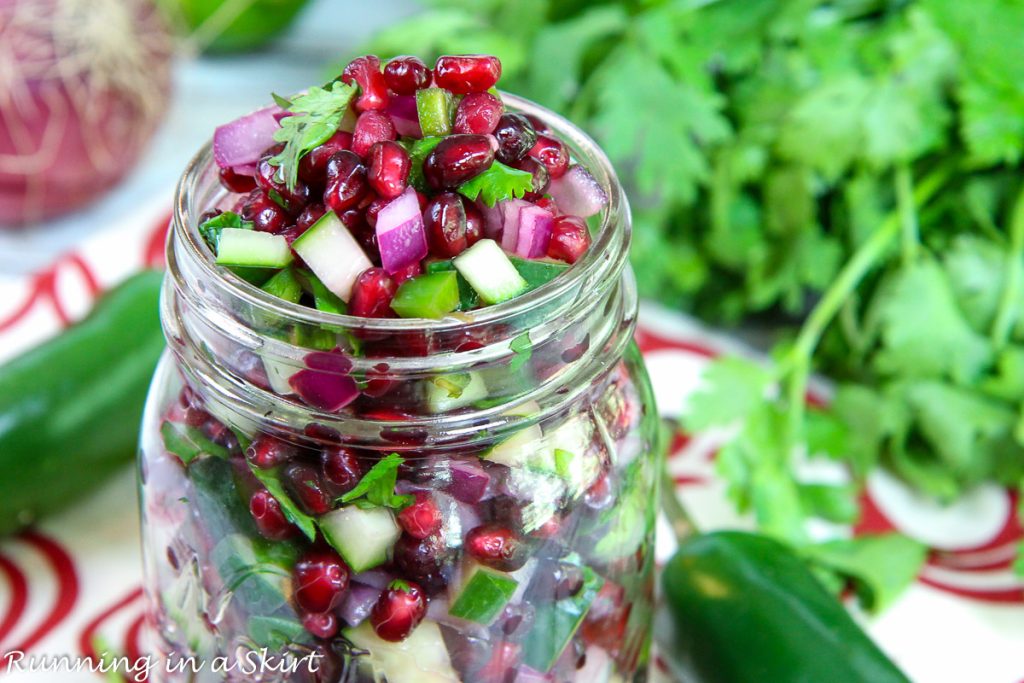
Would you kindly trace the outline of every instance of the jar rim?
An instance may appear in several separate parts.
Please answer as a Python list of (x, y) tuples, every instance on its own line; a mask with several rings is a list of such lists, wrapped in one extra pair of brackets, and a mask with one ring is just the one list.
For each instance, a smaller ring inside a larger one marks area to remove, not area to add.
[(199, 232), (195, 192), (202, 175), (212, 162), (212, 141), (208, 141), (190, 161), (175, 189), (172, 237), (186, 248), (191, 259), (208, 279), (227, 288), (231, 296), (271, 314), (293, 322), (315, 325), (328, 325), (382, 332), (420, 331), (431, 332), (448, 332), (470, 325), (501, 323), (558, 299), (589, 281), (597, 282), (624, 267), (631, 235), (631, 225), (628, 201), (608, 157), (592, 138), (561, 115), (521, 97), (501, 91), (502, 101), (516, 112), (537, 116), (575, 152), (582, 154), (584, 165), (604, 189), (609, 200), (601, 215), (601, 224), (596, 236), (583, 258), (558, 277), (531, 291), (507, 301), (465, 313), (451, 314), (441, 319), (415, 318), (367, 318), (323, 311), (276, 297), (215, 264)]

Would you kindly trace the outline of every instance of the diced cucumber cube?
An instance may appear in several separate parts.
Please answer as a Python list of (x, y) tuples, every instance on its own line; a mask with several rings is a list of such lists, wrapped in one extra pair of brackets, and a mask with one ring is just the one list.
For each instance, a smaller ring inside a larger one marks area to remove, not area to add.
[(527, 259), (516, 257), (509, 257), (516, 269), (528, 284), (529, 291), (535, 289), (551, 281), (566, 271), (569, 265), (561, 262)]
[(320, 518), (319, 524), (326, 541), (336, 549), (350, 567), (356, 573), (374, 568), (387, 562), (389, 553), (402, 533), (390, 509), (384, 508), (361, 509), (353, 504), (328, 513)]
[(416, 98), (417, 112), (421, 130), (424, 137), (433, 136), (446, 136), (451, 132), (452, 122), (452, 117), (454, 109), (452, 96), (450, 92), (442, 88), (427, 88), (416, 91)]
[(218, 244), (216, 261), (218, 265), (269, 268), (281, 268), (291, 263), (293, 257), (287, 241), (283, 236), (249, 230), (234, 228), (226, 228), (221, 232)]
[(547, 672), (552, 668), (570, 642), (589, 611), (593, 602), (605, 580), (588, 567), (583, 567), (584, 579), (583, 588), (574, 596), (561, 600), (536, 605), (535, 619), (523, 642), (523, 662), (539, 672)]
[(500, 614), (517, 590), (518, 582), (508, 574), (475, 563), (465, 572), (462, 584), (457, 590), (449, 610), (451, 616), (489, 626)]
[(428, 411), (433, 414), (440, 414), (468, 406), (488, 396), (488, 389), (480, 373), (470, 371), (454, 375), (442, 375), (425, 381), (426, 403)]
[(591, 446), (594, 434), (594, 424), (582, 414), (570, 418), (560, 425), (545, 432), (546, 445), (551, 451), (555, 471), (566, 483), (570, 493), (574, 498), (582, 495), (599, 476), (601, 465)]
[(328, 211), (312, 226), (293, 243), (292, 247), (302, 258), (327, 289), (347, 303), (354, 283), (360, 274), (373, 266), (356, 240), (333, 211)]
[(361, 666), (366, 666), (373, 680), (386, 679), (388, 683), (458, 683), (462, 680), (452, 667), (447, 648), (438, 625), (431, 621), (423, 621), (405, 640), (398, 642), (389, 642), (378, 637), (367, 619), (357, 627), (344, 630), (343, 634), (355, 647), (367, 653), (357, 659)]
[(526, 280), (521, 276), (500, 246), (492, 239), (482, 239), (454, 259), (455, 267), (487, 304), (496, 304), (515, 297), (525, 291), (528, 287)]
[(400, 286), (391, 303), (392, 310), (403, 318), (427, 318), (438, 319), (455, 310), (459, 307), (460, 300), (456, 273), (450, 271), (422, 275), (409, 279)]

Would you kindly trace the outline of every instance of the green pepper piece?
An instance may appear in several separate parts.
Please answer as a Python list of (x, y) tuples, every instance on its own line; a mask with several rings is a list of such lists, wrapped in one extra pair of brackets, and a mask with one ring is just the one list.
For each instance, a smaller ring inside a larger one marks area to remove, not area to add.
[[(479, 296), (466, 279), (457, 273), (460, 302), (458, 310), (463, 311), (467, 311), (475, 309), (479, 304)], [(424, 270), (429, 274), (443, 272), (455, 271), (455, 267), (452, 260), (441, 260), (427, 263)]]
[(699, 535), (684, 541), (662, 575), (668, 609), (676, 629), (663, 645), (670, 662), (682, 679), (711, 683), (749, 683), (756, 680), (777, 683), (827, 682), (832, 683), (910, 683), (908, 679), (858, 626), (837, 599), (830, 595), (812, 574), (804, 562), (785, 546), (770, 538), (745, 532), (725, 531)]
[(297, 278), (295, 272), (290, 266), (281, 270), (271, 277), (267, 282), (262, 285), (262, 289), (268, 293), (291, 303), (298, 303), (303, 295), (303, 289), (301, 284)]
[(402, 318), (440, 318), (458, 308), (460, 304), (459, 288), (456, 273), (452, 271), (420, 275), (408, 280), (400, 286), (391, 304), (391, 308)]
[(427, 88), (416, 91), (417, 112), (421, 130), (424, 137), (437, 136), (445, 136), (451, 133), (452, 115), (454, 110), (452, 94), (443, 88)]

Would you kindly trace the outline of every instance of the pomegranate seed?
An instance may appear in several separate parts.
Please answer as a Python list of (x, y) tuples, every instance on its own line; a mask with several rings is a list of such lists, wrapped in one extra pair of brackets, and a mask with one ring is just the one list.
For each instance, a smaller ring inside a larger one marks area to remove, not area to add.
[(398, 516), (398, 522), (405, 532), (410, 536), (417, 539), (424, 539), (440, 530), (443, 521), (440, 509), (427, 492), (416, 492), (415, 497), (415, 502), (401, 511)]
[(379, 58), (371, 55), (356, 58), (342, 71), (342, 81), (347, 84), (355, 83), (359, 86), (361, 93), (356, 103), (356, 109), (361, 112), (373, 110), (379, 111), (385, 109), (388, 103), (387, 84), (381, 71), (381, 66)]
[(328, 612), (323, 613), (311, 613), (307, 614), (302, 617), (302, 622), (305, 629), (316, 637), (326, 640), (332, 638), (337, 634), (339, 626), (338, 620), (334, 613)]
[(478, 92), (464, 96), (457, 109), (453, 126), (453, 132), (457, 134), (490, 134), (494, 132), (502, 115), (503, 109), (503, 104), (498, 98), (488, 92)]
[(365, 221), (372, 227), (376, 227), (377, 217), (381, 209), (388, 204), (390, 200), (388, 200), (377, 198), (368, 206), (365, 212)]
[(385, 395), (394, 387), (395, 383), (389, 376), (390, 366), (386, 363), (379, 363), (367, 371), (367, 380), (363, 393), (369, 397), (378, 398)]
[(549, 129), (547, 125), (543, 120), (536, 116), (531, 114), (524, 114), (525, 118), (529, 121), (537, 133), (548, 133)]
[(431, 80), (431, 71), (419, 58), (412, 56), (401, 56), (393, 59), (385, 66), (383, 74), (386, 84), (395, 94), (408, 96), (414, 95), (417, 90), (427, 87)]
[(256, 183), (262, 189), (273, 199), (279, 203), (285, 210), (294, 215), (300, 212), (305, 205), (309, 203), (312, 194), (308, 185), (299, 180), (293, 189), (289, 189), (285, 183), (278, 178), (278, 167), (269, 163), (269, 156), (264, 156), (257, 165)]
[(517, 632), (525, 632), (534, 620), (535, 615), (535, 611), (533, 607), (526, 603), (510, 603), (505, 608), (499, 618), (498, 623), (503, 633), (508, 636), (514, 635)]
[(483, 215), (474, 203), (463, 197), (463, 203), (466, 216), (466, 235), (467, 247), (471, 246), (480, 240), (483, 236), (483, 232), (484, 220)]
[(543, 197), (535, 201), (535, 205), (547, 211), (556, 217), (561, 214), (553, 198)]
[(522, 567), (528, 559), (526, 549), (518, 537), (508, 528), (494, 524), (486, 524), (475, 528), (466, 535), (464, 545), (468, 553), (485, 565), (504, 571), (514, 571)]
[(546, 252), (549, 257), (570, 263), (575, 263), (587, 250), (591, 243), (590, 233), (583, 219), (576, 216), (563, 215), (555, 218), (552, 228), (552, 235)]
[(537, 134), (533, 126), (527, 118), (521, 114), (510, 113), (502, 115), (494, 132), (499, 145), (497, 152), (498, 160), (506, 164), (512, 164), (525, 157), (537, 142)]
[(346, 493), (355, 487), (363, 476), (363, 469), (356, 454), (350, 449), (342, 446), (337, 446), (325, 450), (322, 454), (322, 470), (325, 480), (332, 488), (336, 496)]
[(427, 157), (423, 166), (424, 176), (430, 186), (437, 190), (452, 189), (478, 175), (490, 167), (495, 159), (496, 140), (491, 136), (479, 135), (451, 135), (441, 141)]
[(423, 273), (423, 269), (420, 262), (415, 262), (401, 270), (391, 274), (391, 276), (396, 286), (399, 286), (406, 281)]
[(286, 518), (277, 499), (265, 489), (254, 492), (250, 499), (250, 512), (260, 534), (269, 540), (281, 541), (291, 538), (296, 534), (297, 530)]
[(343, 560), (332, 549), (309, 549), (297, 562), (293, 570), (294, 593), (296, 602), (303, 611), (316, 614), (322, 614), (330, 611), (339, 605), (343, 596), (349, 585), (350, 570)]
[(298, 175), (300, 180), (314, 186), (321, 187), (325, 184), (327, 164), (331, 157), (337, 152), (351, 149), (353, 137), (351, 133), (343, 131), (337, 131), (332, 137), (303, 156), (299, 163)]
[(548, 593), (555, 602), (577, 595), (582, 589), (584, 582), (583, 572), (579, 567), (571, 564), (559, 563), (551, 573)]
[(414, 582), (395, 581), (385, 590), (371, 611), (370, 620), (375, 631), (380, 638), (393, 642), (403, 641), (418, 626), (426, 614), (427, 600), (422, 588)]
[(434, 70), (434, 80), (436, 85), (457, 94), (465, 94), (486, 91), (497, 83), (501, 75), (501, 63), (497, 57), (486, 55), (461, 55), (457, 56), (442, 56), (437, 59)]
[(442, 538), (436, 534), (420, 539), (404, 533), (395, 544), (393, 557), (396, 567), (406, 576), (437, 588), (443, 587), (446, 582), (442, 572), (449, 559), (449, 553)]
[(396, 142), (390, 141), (383, 141), (375, 144), (370, 148), (368, 179), (370, 184), (380, 199), (392, 199), (402, 194), (408, 185), (408, 179), (411, 163), (408, 152)]
[(562, 521), (558, 514), (554, 515), (537, 528), (530, 532), (530, 536), (539, 539), (548, 540), (556, 537), (560, 531), (562, 526)]
[(396, 317), (390, 307), (391, 302), (397, 290), (397, 286), (395, 282), (383, 268), (373, 267), (361, 273), (353, 285), (350, 299), (348, 305), (348, 311), (350, 315), (369, 318), (385, 318)]
[(368, 194), (370, 190), (366, 176), (366, 169), (358, 155), (351, 151), (344, 150), (336, 153), (331, 157), (327, 165), (327, 184), (324, 196), (324, 203), (339, 215), (348, 209), (354, 207)]
[(271, 469), (278, 466), (295, 457), (297, 453), (296, 449), (290, 444), (275, 437), (265, 434), (257, 436), (246, 450), (246, 456), (250, 463), (261, 469)]
[(240, 193), (247, 193), (252, 191), (256, 186), (256, 181), (252, 176), (235, 172), (232, 168), (224, 168), (219, 170), (219, 178), (221, 185), (231, 192)]
[(457, 256), (468, 247), (466, 235), (467, 219), (464, 203), (458, 194), (449, 192), (440, 194), (430, 200), (424, 213), (424, 218), (431, 254), (443, 260)]
[(532, 173), (532, 194), (538, 199), (547, 191), (550, 185), (550, 174), (546, 167), (540, 162), (530, 157), (526, 157), (511, 165), (515, 168)]
[(292, 463), (285, 468), (283, 478), (285, 487), (292, 496), (296, 499), (300, 506), (308, 515), (322, 515), (330, 511), (332, 507), (331, 499), (326, 490), (319, 472), (312, 465), (301, 463)]
[(300, 235), (304, 232), (321, 218), (327, 211), (326, 207), (321, 203), (315, 203), (307, 206), (297, 218), (295, 227)]
[(568, 151), (561, 141), (547, 135), (539, 135), (536, 143), (528, 154), (545, 165), (550, 173), (551, 178), (556, 179), (561, 177), (568, 171), (570, 160)]
[(252, 222), (255, 230), (263, 232), (274, 233), (282, 232), (290, 224), (290, 218), (285, 210), (276, 203), (262, 190), (256, 189), (250, 195), (240, 212), (243, 219)]
[(389, 116), (383, 113), (375, 111), (368, 111), (361, 114), (357, 120), (353, 134), (352, 151), (361, 157), (366, 158), (372, 146), (379, 142), (397, 140), (397, 132)]
[(590, 507), (597, 509), (604, 509), (612, 504), (614, 496), (611, 485), (606, 474), (602, 473), (598, 479), (590, 486), (584, 495), (584, 502)]

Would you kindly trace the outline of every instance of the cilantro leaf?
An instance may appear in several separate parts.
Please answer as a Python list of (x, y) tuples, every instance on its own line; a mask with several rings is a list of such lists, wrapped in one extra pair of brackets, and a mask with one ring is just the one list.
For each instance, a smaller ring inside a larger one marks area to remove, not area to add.
[(392, 453), (379, 461), (364, 475), (355, 488), (343, 495), (338, 501), (345, 503), (353, 503), (362, 508), (368, 508), (387, 507), (400, 510), (415, 501), (412, 495), (400, 495), (395, 493), (398, 469), (405, 460), (396, 453)]
[(274, 133), (274, 141), (285, 144), (284, 149), (269, 161), (279, 168), (279, 172), (290, 189), (295, 187), (298, 179), (298, 165), (302, 157), (332, 136), (338, 130), (358, 87), (337, 81), (324, 88), (313, 86), (305, 93), (291, 100), (289, 110), (293, 114), (281, 119), (281, 127)]
[(316, 523), (314, 519), (303, 512), (291, 498), (285, 489), (277, 469), (271, 470), (262, 469), (250, 464), (250, 469), (255, 477), (259, 480), (279, 503), (282, 511), (287, 519), (302, 531), (305, 536), (311, 541), (316, 540)]
[(459, 186), (458, 191), (471, 200), (475, 200), (482, 196), (483, 201), (491, 208), (499, 201), (522, 197), (533, 188), (533, 177), (531, 173), (509, 167), (496, 160), (486, 171)]
[(418, 190), (425, 192), (430, 190), (423, 174), (423, 164), (426, 158), (433, 150), (444, 138), (440, 136), (426, 136), (407, 145), (410, 157), (410, 172), (409, 181), (412, 186)]
[(764, 402), (772, 378), (770, 372), (761, 365), (749, 360), (733, 356), (726, 356), (712, 362), (703, 372), (700, 388), (689, 398), (684, 420), (687, 429), (696, 431), (714, 426), (725, 426), (752, 413), (757, 406)]
[(509, 367), (513, 372), (519, 369), (528, 362), (532, 355), (533, 346), (530, 337), (529, 332), (525, 332), (511, 341), (510, 345), (510, 349), (516, 355), (511, 361)]
[(246, 229), (247, 230), (252, 229), (253, 226), (251, 222), (243, 221), (239, 215), (231, 211), (225, 211), (203, 222), (199, 227), (200, 234), (214, 253), (216, 253), (222, 231), (226, 228)]
[(197, 428), (169, 421), (164, 421), (160, 429), (162, 438), (166, 451), (176, 456), (186, 465), (202, 455), (207, 455), (222, 458), (227, 458), (229, 454), (227, 449), (211, 441)]

